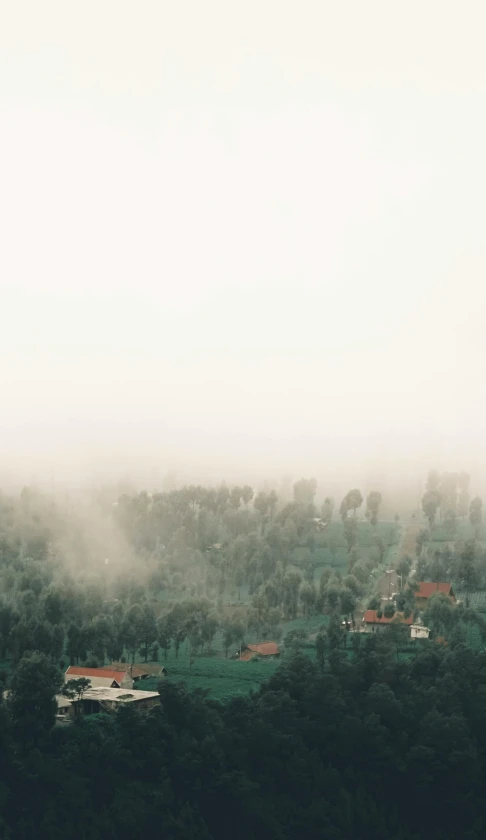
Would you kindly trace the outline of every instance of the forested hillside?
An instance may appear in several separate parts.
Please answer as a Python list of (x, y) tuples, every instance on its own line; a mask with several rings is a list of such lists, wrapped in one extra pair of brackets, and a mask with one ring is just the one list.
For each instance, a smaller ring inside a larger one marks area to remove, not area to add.
[[(331, 497), (316, 505), (316, 482), (304, 479), (294, 484), (292, 501), (281, 501), (272, 490), (255, 493), (251, 487), (185, 488), (159, 494), (121, 495), (115, 503), (99, 495), (67, 500), (25, 489), (19, 497), (0, 496), (0, 678), (4, 692), (0, 710), (0, 836), (7, 840), (110, 837), (226, 840), (229, 834), (238, 840), (314, 838), (396, 840), (483, 838), (485, 829), (486, 735), (486, 623), (479, 600), (486, 581), (486, 557), (481, 539), (481, 503), (475, 498), (460, 518), (448, 514), (447, 542), (441, 541), (441, 521), (421, 522), (413, 558), (400, 554), (408, 536), (399, 519), (380, 521), (381, 494), (376, 490), (365, 499), (355, 487), (346, 494), (337, 509)], [(164, 679), (149, 678), (143, 685), (160, 692), (161, 706), (141, 713), (127, 705), (115, 713), (76, 718), (70, 726), (56, 725), (56, 700), (67, 664), (95, 665), (133, 660), (165, 663), (168, 673)], [(362, 610), (370, 605), (381, 615), (423, 617), (431, 629), (431, 638), (411, 641), (407, 625), (395, 620), (381, 634), (360, 633)], [(464, 585), (465, 599), (459, 604), (438, 592), (420, 609), (416, 603), (417, 572), (424, 581), (452, 577)], [(280, 659), (241, 661), (229, 655), (244, 644), (270, 638), (279, 642)], [(392, 573), (386, 566), (393, 560), (401, 577), (399, 591), (383, 599), (380, 581)], [(426, 517), (431, 496), (423, 495)]]
[(333, 502), (329, 497), (317, 508), (314, 502), (316, 483), (311, 479), (295, 483), (293, 502), (281, 504), (274, 491), (254, 493), (251, 487), (190, 488), (153, 495), (122, 496), (117, 503), (102, 506), (99, 499), (65, 502), (25, 489), (19, 499), (4, 497), (0, 500), (0, 659), (6, 669), (16, 664), (25, 650), (40, 650), (58, 662), (103, 664), (123, 657), (152, 659), (172, 653), (178, 658), (181, 645), (190, 646), (191, 653), (227, 652), (246, 641), (259, 641), (268, 637), (280, 640), (298, 618), (315, 630), (318, 615), (323, 625), (331, 613), (351, 616), (367, 590), (371, 570), (384, 561), (388, 547), (397, 540), (397, 523), (357, 522), (355, 507), (339, 521), (333, 521)]
[[(437, 646), (399, 664), (385, 638), (370, 638), (357, 661), (350, 661), (335, 650), (318, 665), (297, 653), (255, 695), (220, 704), (167, 682), (161, 685), (162, 706), (143, 716), (124, 708), (115, 716), (89, 717), (66, 729), (53, 729), (47, 706), (38, 706), (37, 726), (32, 729), (17, 707), (12, 723), (1, 708), (0, 764), (1, 836), (13, 840), (68, 838), (82, 839), (163, 837), (172, 840), (226, 839), (230, 835), (238, 840), (314, 838), (396, 840), (479, 838), (484, 837), (486, 749), (486, 658), (460, 645), (445, 650)], [(36, 696), (49, 677), (41, 662), (37, 662), (39, 681), (32, 691)]]

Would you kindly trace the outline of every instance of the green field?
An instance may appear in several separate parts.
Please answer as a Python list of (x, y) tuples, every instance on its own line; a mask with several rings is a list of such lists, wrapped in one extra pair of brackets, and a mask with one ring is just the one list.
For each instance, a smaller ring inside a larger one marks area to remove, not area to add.
[[(178, 660), (173, 653), (169, 653), (167, 660), (161, 660), (167, 668), (167, 679), (176, 682), (185, 682), (190, 690), (198, 688), (206, 690), (210, 698), (222, 701), (238, 695), (246, 696), (252, 690), (257, 690), (262, 682), (274, 674), (279, 664), (279, 658), (252, 660), (246, 662), (218, 657), (195, 657), (191, 666), (185, 644), (180, 650)], [(137, 686), (145, 690), (157, 690), (158, 678), (151, 678), (144, 681)]]
[[(161, 655), (159, 662), (167, 668), (168, 674), (167, 679), (177, 682), (184, 681), (190, 689), (198, 688), (207, 689), (211, 698), (221, 700), (237, 695), (246, 695), (252, 690), (257, 690), (262, 682), (270, 677), (277, 669), (280, 661), (285, 657), (286, 651), (283, 642), (279, 643), (281, 653), (280, 657), (255, 660), (251, 660), (246, 662), (224, 657), (222, 646), (222, 633), (217, 633), (213, 642), (211, 655), (193, 656), (193, 665), (189, 665), (189, 654), (187, 642), (181, 646), (177, 659), (174, 650), (170, 650), (166, 659)], [(282, 623), (283, 637), (293, 629), (304, 630), (312, 636), (328, 623), (328, 616), (314, 615), (306, 619), (302, 617)], [(156, 690), (159, 681), (156, 677), (144, 681), (138, 685), (145, 690)], [(315, 658), (315, 644), (310, 641), (303, 644), (302, 648), (311, 658)], [(245, 638), (250, 643), (263, 640), (251, 638), (248, 633)], [(234, 647), (229, 650), (229, 656), (235, 652)]]
[(478, 590), (468, 593), (462, 589), (460, 584), (453, 584), (453, 589), (457, 599), (465, 603), (467, 596), (469, 599), (469, 607), (481, 613), (486, 613), (486, 590)]

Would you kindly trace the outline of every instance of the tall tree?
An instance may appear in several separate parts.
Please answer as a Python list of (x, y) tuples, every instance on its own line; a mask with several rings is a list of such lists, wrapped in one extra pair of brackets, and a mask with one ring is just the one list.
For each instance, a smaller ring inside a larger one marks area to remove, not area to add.
[(417, 536), (416, 541), (416, 552), (418, 557), (421, 557), (426, 547), (430, 541), (430, 533), (428, 529), (422, 528)]
[(471, 502), (469, 508), (469, 518), (471, 523), (475, 530), (475, 534), (477, 539), (479, 535), (482, 522), (482, 500), (478, 495)]
[(382, 501), (382, 497), (380, 492), (376, 491), (373, 491), (368, 494), (366, 502), (367, 512), (370, 522), (373, 526), (377, 525), (379, 509), (381, 505)]
[(321, 517), (327, 526), (331, 523), (333, 515), (334, 505), (334, 500), (330, 497), (326, 497), (322, 505), (321, 510)]
[(288, 619), (296, 619), (299, 600), (299, 592), (302, 578), (299, 572), (292, 571), (288, 571), (283, 578), (283, 602), (285, 614)]
[(300, 589), (300, 599), (302, 606), (304, 616), (309, 617), (312, 613), (315, 607), (316, 601), (316, 591), (314, 585), (309, 582), (305, 582)]
[(179, 602), (174, 604), (167, 616), (168, 627), (170, 636), (173, 641), (176, 655), (178, 659), (179, 650), (181, 645), (187, 637), (187, 609), (184, 603)]
[(149, 604), (145, 602), (141, 607), (141, 612), (139, 624), (139, 651), (143, 657), (143, 661), (147, 662), (150, 648), (156, 640), (157, 636), (157, 631), (155, 618), (153, 610)]
[(437, 511), (440, 505), (441, 498), (439, 492), (435, 490), (427, 490), (424, 494), (422, 500), (422, 509), (429, 522), (429, 525), (432, 530), (436, 517)]
[(131, 658), (132, 664), (135, 660), (135, 656), (140, 645), (141, 641), (142, 610), (139, 604), (133, 604), (125, 613), (122, 624), (121, 635), (124, 645), (127, 649)]
[(458, 474), (453, 472), (446, 472), (441, 475), (439, 490), (441, 514), (441, 519), (444, 521), (446, 529), (451, 535), (454, 531), (457, 514), (458, 486)]
[(44, 653), (35, 652), (26, 655), (21, 659), (12, 676), (8, 701), (14, 731), (19, 741), (25, 747), (36, 746), (46, 737), (49, 731), (54, 725), (57, 706), (55, 695), (59, 693), (63, 684), (63, 675)]
[(167, 659), (167, 655), (172, 643), (172, 636), (173, 628), (167, 614), (158, 618), (156, 623), (157, 633), (157, 639), (164, 653), (165, 660)]
[(293, 489), (294, 501), (299, 505), (305, 506), (312, 505), (313, 503), (317, 488), (317, 482), (315, 478), (307, 479), (302, 478), (293, 485)]
[(253, 489), (248, 485), (244, 485), (241, 492), (241, 497), (246, 506), (247, 505), (248, 505), (251, 500), (252, 500), (254, 493)]
[(316, 650), (316, 656), (319, 667), (321, 671), (324, 671), (325, 659), (326, 640), (326, 636), (325, 632), (321, 630), (317, 635), (315, 640)]
[(261, 528), (263, 534), (265, 526), (266, 521), (270, 508), (270, 502), (267, 493), (261, 490), (256, 496), (253, 503), (254, 508), (260, 513), (261, 517)]
[(356, 510), (363, 504), (363, 497), (360, 490), (354, 487), (353, 489), (349, 490), (343, 499), (340, 508), (340, 513), (343, 521), (348, 517), (348, 513), (351, 509), (356, 517)]
[(344, 531), (344, 535), (348, 546), (348, 550), (350, 553), (352, 549), (357, 543), (357, 538), (358, 526), (355, 517), (345, 519), (343, 525)]
[(471, 540), (466, 542), (460, 558), (459, 573), (460, 579), (464, 586), (466, 591), (466, 606), (469, 606), (470, 593), (478, 586), (478, 577), (475, 562), (475, 542)]
[(330, 650), (336, 650), (340, 645), (343, 639), (339, 617), (333, 612), (330, 617), (326, 632), (328, 643)]
[(240, 506), (242, 495), (242, 488), (238, 486), (233, 486), (230, 492), (230, 500), (229, 500), (231, 507), (237, 510)]

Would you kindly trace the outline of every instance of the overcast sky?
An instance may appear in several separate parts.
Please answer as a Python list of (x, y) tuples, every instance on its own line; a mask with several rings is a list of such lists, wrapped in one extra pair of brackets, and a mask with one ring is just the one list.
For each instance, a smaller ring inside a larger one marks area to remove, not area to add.
[(240, 472), (317, 473), (357, 460), (391, 456), (437, 459), (452, 467), (481, 462), (485, 435), (486, 285), (485, 200), (486, 94), (485, 3), (439, 0), (383, 1), (187, 0), (82, 0), (4, 2), (0, 12), (0, 459), (9, 474), (103, 470), (127, 473), (138, 463), (208, 475)]

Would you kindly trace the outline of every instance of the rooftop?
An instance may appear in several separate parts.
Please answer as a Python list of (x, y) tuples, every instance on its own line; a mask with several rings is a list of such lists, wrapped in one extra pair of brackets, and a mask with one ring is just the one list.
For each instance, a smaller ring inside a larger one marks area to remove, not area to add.
[(428, 598), (437, 591), (452, 596), (454, 595), (451, 584), (446, 582), (419, 582), (419, 589), (416, 593), (416, 597), (421, 598)]
[(146, 663), (142, 664), (136, 663), (132, 665), (125, 663), (115, 662), (106, 667), (116, 670), (128, 670), (132, 677), (136, 678), (144, 676), (157, 676), (161, 673), (164, 666), (161, 664), (156, 664)]
[[(131, 702), (144, 700), (152, 698), (156, 698), (160, 699), (158, 692), (154, 692), (131, 689), (123, 689), (104, 687), (93, 687), (86, 690), (83, 694), (81, 700), (111, 701), (114, 702)], [(79, 701), (74, 700), (75, 703)]]
[(275, 642), (267, 642), (259, 644), (248, 644), (246, 647), (251, 651), (257, 653), (261, 655), (275, 655), (279, 653), (279, 648)]
[(65, 673), (67, 679), (79, 677), (95, 678), (96, 677), (106, 679), (114, 680), (118, 682), (124, 679), (127, 669), (119, 670), (108, 668), (92, 668), (76, 666), (69, 666)]

